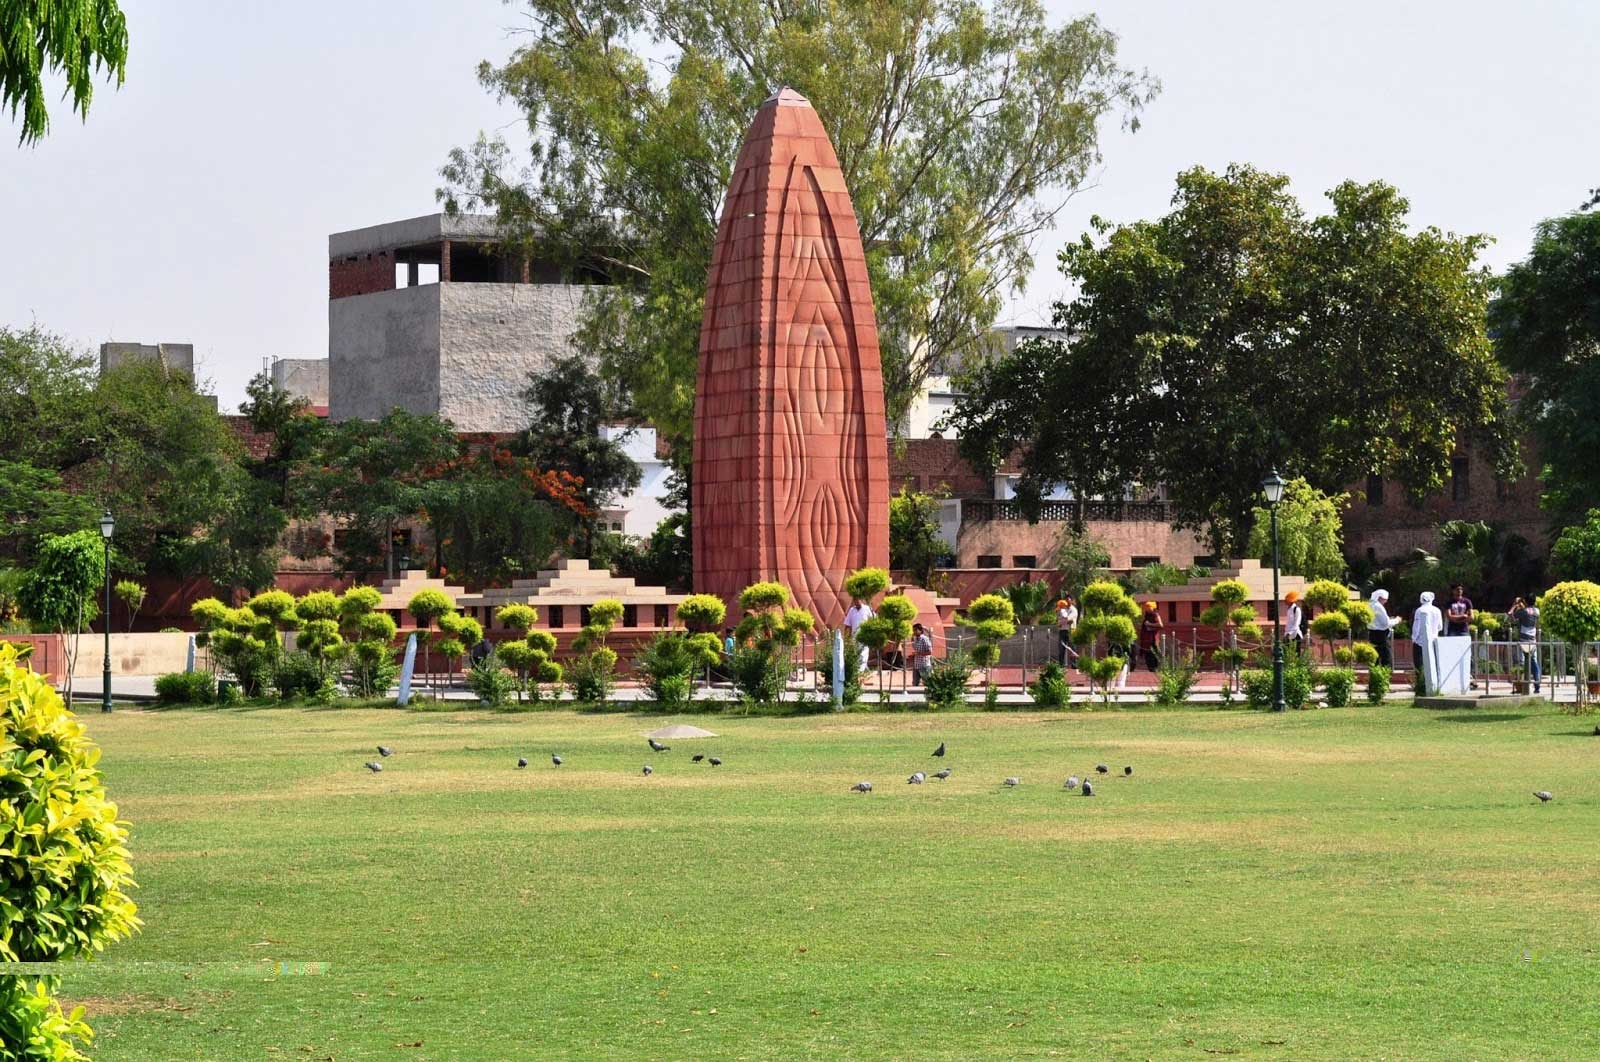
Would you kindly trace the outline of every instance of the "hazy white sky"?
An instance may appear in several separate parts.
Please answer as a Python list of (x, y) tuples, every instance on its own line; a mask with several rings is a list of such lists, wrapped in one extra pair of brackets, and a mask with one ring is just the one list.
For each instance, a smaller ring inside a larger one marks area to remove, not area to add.
[[(191, 342), (228, 408), (266, 355), (326, 355), (326, 238), (328, 233), (434, 211), (438, 169), (450, 147), (469, 142), (480, 129), (517, 131), (518, 114), (495, 103), (476, 82), (477, 61), (505, 57), (519, 13), (495, 0), (278, 0), (271, 4), (122, 0), (132, 36), (127, 84), (99, 92), (86, 125), (57, 105), (48, 139), (27, 150), (0, 139), (0, 200), (6, 207), (6, 253), (0, 256), (0, 323), (23, 327), (34, 321), (91, 348), (106, 340)], [(1293, 0), (1046, 0), (1061, 18), (1092, 9), (1122, 37), (1122, 61), (1155, 73), (1165, 86), (1136, 135), (1109, 131), (1097, 183), (1066, 204), (1057, 233), (1040, 243), (1035, 276), (1001, 323), (1041, 324), (1064, 289), (1053, 256), (1096, 213), (1121, 222), (1162, 213), (1179, 169), (1240, 161), (1289, 174), (1309, 207), (1342, 178), (1389, 180), (1411, 199), (1416, 223), (1495, 237), (1485, 260), (1496, 269), (1523, 256), (1536, 221), (1573, 208), (1600, 179), (1600, 145), (1592, 126), (1600, 107), (1600, 4), (1589, 0), (1407, 0), (1304, 3)]]

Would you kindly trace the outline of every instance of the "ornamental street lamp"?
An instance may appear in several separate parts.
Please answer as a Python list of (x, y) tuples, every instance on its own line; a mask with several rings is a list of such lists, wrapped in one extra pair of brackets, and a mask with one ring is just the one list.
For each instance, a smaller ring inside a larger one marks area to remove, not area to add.
[(110, 511), (106, 510), (98, 523), (105, 548), (104, 591), (104, 641), (102, 713), (112, 712), (110, 646), (111, 604), (111, 579), (110, 547), (115, 528), (115, 521)]
[(1284, 494), (1285, 482), (1274, 468), (1262, 483), (1263, 492), (1270, 509), (1273, 565), (1273, 599), (1271, 610), (1274, 625), (1273, 632), (1273, 701), (1272, 710), (1276, 712), (1284, 711), (1286, 707), (1284, 691), (1284, 656), (1280, 608), (1279, 577), (1280, 564), (1278, 526), (1278, 506)]

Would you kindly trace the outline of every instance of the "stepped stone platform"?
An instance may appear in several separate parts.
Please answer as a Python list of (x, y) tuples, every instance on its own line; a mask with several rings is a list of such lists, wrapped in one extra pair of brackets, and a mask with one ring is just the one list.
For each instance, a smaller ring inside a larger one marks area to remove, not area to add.
[(488, 588), (476, 594), (417, 570), (404, 571), (399, 578), (386, 580), (378, 587), (383, 596), (381, 608), (395, 613), (405, 626), (405, 606), (422, 589), (437, 589), (449, 596), (459, 611), (479, 621), (488, 633), (506, 630), (494, 618), (499, 608), (509, 604), (529, 604), (539, 611), (537, 627), (547, 629), (581, 628), (584, 608), (604, 598), (622, 602), (626, 613), (618, 628), (666, 629), (675, 622), (676, 608), (686, 595), (670, 593), (663, 588), (638, 586), (634, 579), (615, 576), (607, 570), (591, 568), (587, 559), (562, 559), (554, 569), (540, 571), (535, 578), (515, 580), (509, 587)]

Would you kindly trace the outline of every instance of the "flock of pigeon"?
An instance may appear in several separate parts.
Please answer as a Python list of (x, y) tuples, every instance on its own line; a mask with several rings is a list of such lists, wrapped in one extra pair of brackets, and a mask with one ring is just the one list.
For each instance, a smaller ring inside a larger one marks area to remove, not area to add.
[[(1075, 775), (1071, 775), (1064, 781), (1063, 788), (1069, 791), (1080, 791), (1082, 796), (1091, 797), (1095, 795), (1093, 783), (1087, 777), (1081, 780)], [(952, 773), (951, 768), (942, 768), (930, 776), (922, 771), (916, 771), (907, 778), (907, 784), (923, 784), (931, 777), (940, 781), (948, 779)], [(866, 794), (875, 791), (871, 781), (861, 781), (850, 787), (851, 792)], [(1022, 784), (1021, 778), (1012, 776), (1004, 778), (1001, 785), (1009, 790)], [(942, 741), (931, 756), (941, 758), (946, 756), (948, 746)], [(1110, 768), (1104, 764), (1095, 765), (1096, 774), (1106, 775), (1110, 773)], [(1123, 774), (1126, 778), (1134, 773), (1134, 768), (1130, 765), (1123, 768)]]
[[(1095, 793), (1093, 782), (1087, 777), (1081, 779), (1076, 775), (1068, 775), (1063, 784), (1063, 790), (1080, 792), (1083, 797), (1093, 797)], [(907, 784), (925, 784), (929, 777), (942, 782), (953, 774), (947, 766), (929, 775), (920, 770), (912, 773), (907, 779)], [(712, 767), (720, 766), (723, 761), (718, 757), (697, 753), (690, 758), (693, 763), (707, 762)], [(873, 782), (862, 780), (851, 786), (849, 791), (864, 794), (874, 792)], [(651, 738), (647, 738), (648, 747), (655, 753), (670, 751), (670, 746)], [(1555, 800), (1551, 791), (1539, 790), (1532, 793), (1542, 804)], [(1019, 777), (1012, 776), (1004, 778), (1001, 785), (1008, 790), (1023, 784)], [(368, 760), (363, 767), (374, 773), (383, 772), (382, 762)], [(393, 756), (394, 748), (379, 744), (376, 748), (382, 758)], [(946, 743), (942, 741), (931, 755), (942, 759), (947, 753)], [(1110, 769), (1106, 764), (1097, 764), (1094, 769), (1099, 775), (1109, 775)], [(517, 769), (525, 769), (530, 764), (526, 757), (519, 757), (516, 762)], [(551, 757), (552, 765), (558, 767), (564, 763), (562, 756), (553, 753)], [(645, 764), (641, 773), (647, 777), (654, 774), (653, 765)], [(1123, 768), (1123, 776), (1131, 777), (1135, 769), (1129, 764)]]
[[(722, 758), (697, 753), (691, 757), (691, 762), (696, 763), (706, 762), (714, 768), (723, 764)], [(670, 751), (670, 746), (662, 743), (653, 738), (647, 738), (648, 747), (655, 753)], [(384, 767), (380, 761), (368, 761), (362, 766), (374, 773), (381, 773)], [(381, 757), (386, 758), (394, 754), (394, 748), (379, 744), (376, 748)], [(525, 757), (517, 757), (516, 769), (526, 769), (529, 765), (529, 760)], [(552, 752), (551, 759), (552, 765), (558, 767), (564, 763), (562, 756)], [(645, 764), (642, 769), (642, 774), (647, 777), (654, 774), (653, 765)]]

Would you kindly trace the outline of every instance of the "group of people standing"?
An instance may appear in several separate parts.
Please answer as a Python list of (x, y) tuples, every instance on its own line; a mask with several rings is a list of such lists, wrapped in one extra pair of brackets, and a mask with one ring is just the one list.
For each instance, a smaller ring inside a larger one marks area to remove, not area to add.
[[(1410, 623), (1414, 666), (1419, 676), (1428, 674), (1427, 663), (1435, 637), (1470, 637), (1475, 608), (1461, 583), (1451, 587), (1450, 599), (1442, 610), (1435, 603), (1435, 593), (1423, 591)], [(1535, 692), (1539, 692), (1541, 675), (1538, 650), (1539, 609), (1519, 596), (1505, 615), (1522, 657), (1523, 665)], [(1367, 636), (1382, 666), (1393, 668), (1392, 642), (1400, 617), (1389, 612), (1390, 593), (1385, 589), (1372, 590), (1368, 603), (1372, 614), (1367, 626)], [(1296, 652), (1303, 652), (1309, 639), (1309, 617), (1294, 590), (1286, 595), (1285, 637)], [(1437, 684), (1438, 675), (1427, 679), (1427, 686)]]
[[(1164, 625), (1155, 601), (1147, 601), (1142, 604), (1140, 621), (1137, 628), (1137, 655), (1134, 646), (1113, 646), (1109, 648), (1114, 655), (1121, 655), (1127, 660), (1130, 671), (1137, 669), (1137, 659), (1142, 659), (1148, 669), (1153, 672), (1160, 669), (1159, 637)], [(1056, 602), (1056, 615), (1059, 640), (1057, 662), (1063, 667), (1076, 667), (1080, 655), (1071, 642), (1080, 617), (1073, 595), (1068, 594)]]

